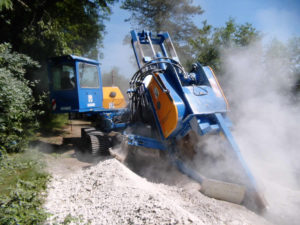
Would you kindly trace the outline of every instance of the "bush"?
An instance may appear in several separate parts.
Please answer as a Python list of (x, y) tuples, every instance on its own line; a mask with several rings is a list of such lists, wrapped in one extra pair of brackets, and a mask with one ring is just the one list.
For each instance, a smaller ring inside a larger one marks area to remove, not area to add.
[(35, 85), (36, 82), (31, 82), (25, 79), (26, 67), (38, 67), (38, 63), (32, 60), (28, 56), (11, 51), (11, 47), (9, 43), (0, 44), (0, 147), (9, 153), (21, 151), (28, 143), (28, 138), (31, 134), (32, 130), (38, 126), (36, 117), (39, 111), (32, 109), (37, 103), (33, 97), (31, 88)]
[[(69, 119), (68, 114), (58, 114), (48, 113), (45, 115), (45, 119), (40, 121), (40, 131), (42, 134), (46, 134), (51, 135), (60, 133), (64, 132), (62, 128), (68, 123)], [(51, 109), (49, 109), (49, 112), (51, 112)]]

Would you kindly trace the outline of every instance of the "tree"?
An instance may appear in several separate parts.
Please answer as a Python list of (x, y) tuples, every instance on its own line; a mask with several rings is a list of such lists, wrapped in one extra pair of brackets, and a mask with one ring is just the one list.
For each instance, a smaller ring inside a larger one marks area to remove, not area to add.
[(204, 65), (209, 65), (218, 72), (221, 71), (221, 67), (220, 54), (222, 49), (232, 47), (240, 47), (249, 45), (253, 41), (260, 39), (260, 34), (252, 25), (248, 23), (240, 25), (236, 24), (233, 19), (229, 19), (226, 23), (225, 27), (218, 28), (214, 28), (206, 23), (208, 22), (204, 20), (202, 28), (198, 29), (195, 38), (190, 40), (191, 49), (190, 49), (194, 59), (195, 59)]
[(83, 0), (47, 0), (43, 1), (33, 0), (22, 0), (13, 1), (13, 6), (10, 0), (5, 0), (10, 7), (4, 7), (1, 12), (0, 29), (0, 43), (5, 42), (11, 43), (13, 50), (27, 55), (35, 60), (39, 61), (42, 67), (39, 71), (30, 72), (25, 76), (30, 80), (36, 79), (41, 80), (40, 86), (43, 91), (48, 88), (46, 66), (46, 62), (49, 57), (66, 54), (84, 55), (93, 58), (98, 58), (98, 51), (103, 39), (105, 26), (103, 21), (109, 18), (110, 10), (109, 5), (113, 4), (115, 0), (93, 0), (89, 1)]
[[(48, 57), (60, 54), (73, 54), (88, 55), (97, 59), (97, 46), (101, 46), (104, 32), (104, 20), (107, 19), (110, 12), (108, 5), (114, 2), (114, 0), (94, 0), (90, 1), (82, 0), (48, 0), (44, 1), (32, 0), (23, 0), (21, 1), (15, 1), (11, 8), (7, 7), (1, 11), (0, 32), (1, 33), (0, 42), (10, 42), (15, 50), (27, 54), (33, 58), (40, 61), (45, 61)], [(9, 4), (10, 0), (4, 0)]]
[(294, 90), (299, 93), (300, 93), (300, 37), (294, 37), (290, 39), (287, 45), (288, 51), (289, 51), (289, 55), (290, 69), (294, 75), (295, 84), (294, 86)]
[(170, 35), (180, 56), (181, 61), (185, 61), (190, 57), (185, 54), (188, 47), (188, 42), (197, 32), (197, 28), (193, 21), (192, 22), (192, 17), (199, 15), (203, 13), (203, 11), (200, 6), (192, 5), (193, 1), (191, 0), (171, 0), (167, 1), (161, 0), (124, 0), (121, 7), (122, 8), (131, 12), (131, 16), (125, 21), (130, 21), (133, 28), (140, 30), (144, 29), (148, 30), (159, 33), (157, 32), (167, 31)]

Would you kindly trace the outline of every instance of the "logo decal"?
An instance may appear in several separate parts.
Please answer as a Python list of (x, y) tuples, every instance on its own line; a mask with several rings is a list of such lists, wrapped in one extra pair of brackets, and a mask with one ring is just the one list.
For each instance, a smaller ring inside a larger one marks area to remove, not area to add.
[(93, 96), (92, 95), (88, 95), (88, 102), (91, 103), (93, 102)]

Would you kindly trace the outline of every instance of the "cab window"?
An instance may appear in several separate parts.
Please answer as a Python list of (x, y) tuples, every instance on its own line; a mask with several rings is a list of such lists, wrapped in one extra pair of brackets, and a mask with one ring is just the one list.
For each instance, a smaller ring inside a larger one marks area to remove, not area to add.
[(97, 66), (95, 65), (83, 63), (79, 63), (79, 75), (80, 87), (83, 88), (99, 88), (99, 78)]
[(53, 89), (56, 90), (65, 90), (74, 89), (75, 87), (75, 76), (74, 67), (70, 65), (57, 65), (53, 67), (52, 71), (53, 85)]

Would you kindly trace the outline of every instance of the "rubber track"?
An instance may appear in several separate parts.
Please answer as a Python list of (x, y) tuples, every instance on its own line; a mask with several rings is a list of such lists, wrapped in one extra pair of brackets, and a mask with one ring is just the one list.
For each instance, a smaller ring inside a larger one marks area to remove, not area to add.
[(94, 130), (89, 131), (91, 132), (85, 134), (87, 141), (88, 146), (89, 144), (89, 152), (94, 156), (99, 155), (97, 154), (104, 155), (109, 155), (109, 150), (110, 144), (108, 138), (103, 132)]

